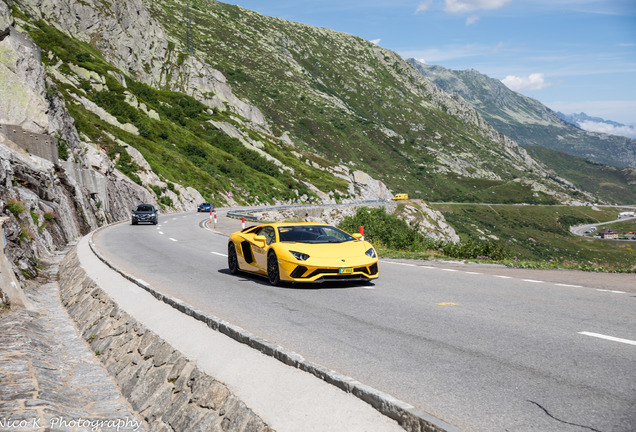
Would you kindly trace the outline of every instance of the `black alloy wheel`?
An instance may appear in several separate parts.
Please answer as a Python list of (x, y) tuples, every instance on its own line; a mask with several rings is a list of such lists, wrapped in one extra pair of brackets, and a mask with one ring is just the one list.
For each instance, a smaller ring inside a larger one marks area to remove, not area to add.
[(278, 259), (274, 251), (270, 251), (268, 255), (267, 266), (267, 271), (268, 279), (271, 285), (275, 286), (280, 284), (280, 277)]
[(234, 244), (231, 241), (228, 246), (228, 264), (229, 270), (231, 274), (236, 274), (238, 273), (240, 269), (238, 263), (238, 259), (236, 251)]

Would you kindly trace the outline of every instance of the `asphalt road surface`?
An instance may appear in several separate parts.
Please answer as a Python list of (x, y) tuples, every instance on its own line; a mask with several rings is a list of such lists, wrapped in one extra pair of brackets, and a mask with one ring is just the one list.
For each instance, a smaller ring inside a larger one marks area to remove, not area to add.
[(166, 293), (318, 363), (392, 395), (465, 431), (569, 431), (636, 432), (636, 274), (594, 274), (572, 271), (515, 270), (497, 266), (381, 259), (379, 279), (372, 284), (332, 284), (271, 287), (265, 279), (244, 274), (233, 276), (227, 270), (227, 233), (240, 228), (242, 223), (225, 218), (219, 210), (217, 230), (211, 229), (207, 213), (161, 214), (159, 226), (120, 224), (98, 232), (94, 238), (97, 248), (117, 266)]

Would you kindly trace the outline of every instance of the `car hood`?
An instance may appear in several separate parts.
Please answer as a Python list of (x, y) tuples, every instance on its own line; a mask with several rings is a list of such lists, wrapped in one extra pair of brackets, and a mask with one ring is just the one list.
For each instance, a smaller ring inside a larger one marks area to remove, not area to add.
[(353, 259), (358, 260), (362, 258), (365, 261), (371, 258), (364, 253), (373, 246), (365, 241), (351, 241), (340, 243), (318, 243), (320, 244), (284, 242), (280, 244), (288, 250), (304, 253), (309, 255), (312, 262), (318, 260), (324, 263), (330, 261), (340, 261), (343, 259)]

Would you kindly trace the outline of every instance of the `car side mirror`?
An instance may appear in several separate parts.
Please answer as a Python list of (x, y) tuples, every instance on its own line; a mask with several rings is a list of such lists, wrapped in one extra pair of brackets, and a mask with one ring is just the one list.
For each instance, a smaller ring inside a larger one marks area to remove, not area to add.
[(256, 235), (254, 238), (254, 243), (258, 246), (262, 248), (264, 248), (267, 244), (267, 240), (265, 236), (260, 235)]
[(359, 233), (355, 233), (351, 235), (353, 236), (356, 240), (360, 240), (362, 237), (363, 236)]

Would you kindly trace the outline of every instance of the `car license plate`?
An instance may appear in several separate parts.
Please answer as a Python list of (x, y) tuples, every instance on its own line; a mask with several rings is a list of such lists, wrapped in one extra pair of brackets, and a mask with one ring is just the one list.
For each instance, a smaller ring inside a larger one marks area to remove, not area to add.
[(353, 268), (340, 268), (340, 273), (343, 274), (348, 274), (353, 273)]

